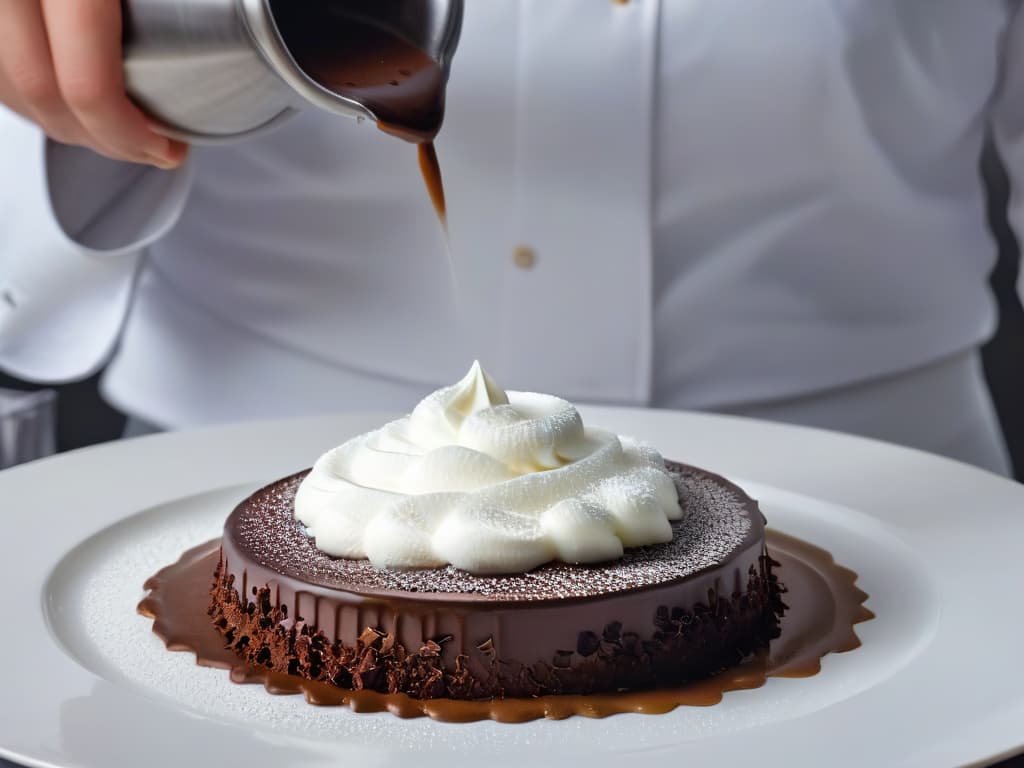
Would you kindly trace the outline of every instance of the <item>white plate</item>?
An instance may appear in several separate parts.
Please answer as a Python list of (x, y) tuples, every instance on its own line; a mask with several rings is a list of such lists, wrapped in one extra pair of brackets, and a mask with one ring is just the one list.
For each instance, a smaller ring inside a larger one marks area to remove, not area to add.
[(1019, 659), (1024, 628), (1019, 551), (1024, 540), (1024, 487), (953, 462), (867, 440), (740, 419), (642, 410), (587, 408), (583, 414), (589, 422), (650, 440), (667, 456), (727, 474), (760, 499), (771, 525), (825, 547), (859, 573), (877, 619), (858, 626), (863, 648), (826, 658), (820, 675), (804, 680), (771, 679), (760, 690), (732, 692), (714, 708), (683, 708), (662, 716), (622, 715), (603, 720), (457, 725), (309, 707), (299, 697), (270, 697), (260, 687), (231, 685), (222, 671), (199, 668), (188, 654), (166, 652), (135, 609), (144, 579), (193, 544), (215, 537), (230, 508), (252, 488), (307, 466), (320, 452), (384, 421), (382, 415), (345, 416), (327, 420), (248, 425), (149, 437), (78, 452), (0, 473), (4, 546), (0, 577), (6, 591), (0, 647), (0, 755), (36, 766), (172, 766), (191, 765), (308, 766), (329, 764), (449, 766), (453, 756), (495, 766), (559, 760), (601, 768), (631, 756), (683, 764), (708, 762), (789, 766), (946, 765), (980, 762), (1024, 749), (1024, 674)]

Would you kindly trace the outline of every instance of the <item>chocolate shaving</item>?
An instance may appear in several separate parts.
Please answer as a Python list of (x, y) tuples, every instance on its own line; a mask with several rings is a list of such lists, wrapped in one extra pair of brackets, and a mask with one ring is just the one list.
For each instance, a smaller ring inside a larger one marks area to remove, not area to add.
[(421, 647), (419, 651), (419, 655), (426, 657), (434, 657), (440, 655), (441, 647), (438, 643), (432, 640), (427, 640)]
[(375, 648), (380, 646), (384, 637), (386, 637), (385, 633), (378, 629), (370, 627), (366, 627), (360, 635), (358, 641), (360, 647), (369, 648)]
[(362, 656), (356, 671), (363, 673), (375, 668), (377, 664), (377, 657), (376, 652), (372, 649), (367, 649)]
[(497, 655), (492, 637), (487, 639), (487, 640), (477, 646), (477, 649), (486, 657), (491, 661), (495, 660)]

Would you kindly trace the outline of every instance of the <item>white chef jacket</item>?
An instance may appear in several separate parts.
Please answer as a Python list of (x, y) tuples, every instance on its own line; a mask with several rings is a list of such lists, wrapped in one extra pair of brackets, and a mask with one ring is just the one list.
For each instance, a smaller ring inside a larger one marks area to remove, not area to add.
[[(422, 392), (455, 379), (475, 356), (508, 388), (550, 391), (579, 401), (727, 410), (815, 395), (916, 371), (979, 347), (993, 332), (994, 308), (986, 281), (996, 253), (986, 226), (977, 165), (986, 130), (991, 127), (1016, 182), (1024, 166), (1024, 24), (1019, 2), (1002, 0), (631, 0), (490, 0), (469, 3), (450, 82), (446, 123), (437, 143), (449, 199), (450, 254), (418, 175), (414, 149), (371, 127), (308, 111), (272, 133), (225, 146), (195, 148), (187, 168), (171, 174), (125, 166), (53, 145), (44, 153), (38, 133), (16, 122), (3, 126), (4, 223), (0, 224), (0, 367), (41, 381), (81, 376), (110, 360), (104, 388), (116, 405), (159, 426), (373, 408), (407, 408)], [(1024, 208), (1016, 197), (1011, 218), (1020, 225)]]

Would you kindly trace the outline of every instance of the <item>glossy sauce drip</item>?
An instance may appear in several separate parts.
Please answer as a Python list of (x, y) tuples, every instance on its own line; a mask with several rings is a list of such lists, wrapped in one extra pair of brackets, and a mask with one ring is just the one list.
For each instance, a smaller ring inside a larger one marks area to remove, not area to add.
[(440, 220), (445, 223), (444, 190), (433, 142), (444, 120), (446, 73), (427, 53), (398, 34), (372, 22), (372, 6), (380, 0), (349, 0), (341, 4), (324, 0), (278, 0), (271, 4), (280, 34), (299, 67), (316, 83), (334, 93), (361, 103), (373, 113), (382, 131), (419, 145), (419, 162), (431, 201)]
[(418, 148), (419, 166), (429, 195), (435, 211), (442, 225), (447, 233), (447, 212), (444, 188), (440, 167), (435, 148), (432, 142), (419, 144)]
[(489, 701), (419, 700), (400, 694), (352, 691), (243, 665), (225, 644), (206, 614), (212, 575), (219, 559), (219, 541), (210, 542), (186, 552), (179, 561), (148, 580), (144, 587), (152, 593), (139, 605), (139, 612), (154, 619), (153, 631), (164, 640), (169, 650), (194, 652), (200, 665), (228, 669), (235, 683), (261, 683), (272, 694), (303, 694), (311, 705), (346, 706), (357, 712), (390, 712), (404, 718), (426, 716), (446, 722), (467, 722), (490, 719), (501, 722), (523, 722), (542, 718), (561, 719), (574, 715), (602, 717), (625, 712), (652, 714), (666, 713), (681, 705), (708, 706), (720, 702), (725, 692), (760, 687), (768, 677), (804, 677), (818, 673), (821, 658), (828, 653), (849, 651), (861, 646), (853, 626), (874, 616), (862, 603), (868, 596), (855, 586), (857, 574), (836, 564), (829, 552), (784, 534), (769, 530), (767, 540), (770, 553), (781, 564), (776, 572), (789, 591), (783, 597), (789, 608), (782, 620), (782, 633), (766, 651), (714, 677), (678, 688), (580, 696), (549, 696), (532, 699), (509, 699)]

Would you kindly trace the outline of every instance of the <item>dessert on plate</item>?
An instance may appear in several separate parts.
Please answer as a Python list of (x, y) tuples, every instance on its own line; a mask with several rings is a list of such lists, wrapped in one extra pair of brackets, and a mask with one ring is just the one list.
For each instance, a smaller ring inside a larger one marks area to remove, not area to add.
[(711, 676), (763, 648), (778, 634), (782, 592), (765, 547), (765, 523), (756, 503), (739, 488), (716, 475), (664, 459), (652, 446), (585, 425), (571, 403), (549, 395), (503, 391), (476, 363), (464, 380), (429, 395), (407, 416), (352, 439), (321, 457), (312, 469), (269, 485), (242, 502), (227, 519), (211, 593), (210, 618), (231, 649), (250, 666), (349, 689), (405, 694), (416, 699), (483, 699), (638, 690), (675, 685)]

